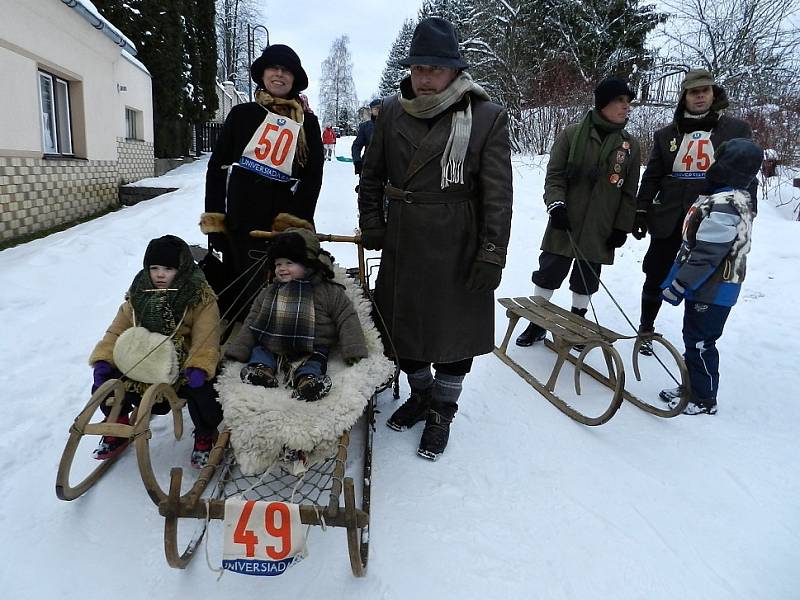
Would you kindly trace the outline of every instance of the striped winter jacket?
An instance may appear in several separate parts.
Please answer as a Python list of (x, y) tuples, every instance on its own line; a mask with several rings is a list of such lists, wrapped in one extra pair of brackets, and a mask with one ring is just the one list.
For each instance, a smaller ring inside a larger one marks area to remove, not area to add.
[(723, 188), (710, 195), (701, 195), (688, 211), (683, 224), (683, 243), (669, 274), (662, 284), (662, 288), (667, 288), (675, 280), (686, 289), (685, 300), (732, 307), (736, 303), (746, 272), (746, 257), (750, 249), (753, 214), (749, 194), (746, 190)]

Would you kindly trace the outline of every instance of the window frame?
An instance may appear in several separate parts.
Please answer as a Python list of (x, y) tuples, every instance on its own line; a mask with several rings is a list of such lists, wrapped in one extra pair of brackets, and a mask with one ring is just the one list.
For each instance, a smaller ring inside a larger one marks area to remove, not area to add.
[(142, 112), (126, 105), (125, 110), (125, 120), (126, 140), (133, 141), (142, 141), (142, 137), (140, 135), (140, 130), (141, 116)]
[[(42, 69), (38, 69), (37, 75), (39, 98), (39, 108), (41, 116), (42, 135), (41, 139), (44, 156), (61, 156), (74, 157), (74, 144), (72, 126), (72, 110), (69, 86), (71, 82)], [(45, 82), (49, 87), (52, 112), (46, 111), (44, 89)], [(47, 135), (46, 117), (51, 117), (52, 123), (52, 134), (51, 138), (55, 145), (51, 145)]]

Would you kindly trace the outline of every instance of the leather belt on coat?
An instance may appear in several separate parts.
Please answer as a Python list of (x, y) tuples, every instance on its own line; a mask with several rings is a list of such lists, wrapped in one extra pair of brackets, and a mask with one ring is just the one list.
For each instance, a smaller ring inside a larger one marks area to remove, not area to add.
[(446, 204), (466, 202), (476, 198), (475, 194), (469, 191), (437, 192), (410, 191), (400, 189), (387, 184), (384, 188), (385, 197), (391, 200), (402, 201), (409, 204), (421, 203), (430, 204)]

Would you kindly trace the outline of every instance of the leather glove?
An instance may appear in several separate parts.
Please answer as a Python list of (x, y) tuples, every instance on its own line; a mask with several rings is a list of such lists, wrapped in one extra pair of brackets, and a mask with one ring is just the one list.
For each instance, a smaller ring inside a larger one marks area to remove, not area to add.
[(671, 304), (676, 306), (679, 305), (684, 298), (686, 290), (683, 283), (676, 279), (668, 287), (663, 289), (661, 295), (664, 300)]
[(346, 359), (345, 360), (345, 364), (348, 366), (353, 366), (359, 362), (361, 361), (361, 357), (350, 357)]
[(121, 375), (119, 371), (110, 363), (104, 360), (97, 360), (93, 366), (93, 381), (92, 392), (96, 391), (102, 384), (111, 379)]
[(548, 213), (550, 217), (550, 223), (552, 227), (558, 230), (567, 231), (571, 231), (567, 210), (563, 202), (556, 202), (548, 208)]
[(362, 171), (362, 167), (363, 163), (361, 162), (354, 162), (354, 167), (355, 175), (360, 176)]
[(220, 252), (224, 255), (229, 251), (229, 240), (226, 233), (219, 232), (208, 233), (208, 246)]
[(467, 281), (467, 288), (474, 292), (485, 292), (494, 290), (499, 286), (502, 274), (502, 267), (493, 263), (481, 261), (475, 261), (472, 266)]
[(625, 243), (627, 238), (627, 233), (621, 230), (614, 228), (611, 234), (606, 241), (606, 246), (610, 249), (614, 249), (622, 247)]
[(640, 240), (644, 238), (648, 232), (647, 219), (647, 213), (644, 211), (636, 211), (634, 226), (632, 234), (635, 239)]
[(190, 388), (195, 389), (201, 387), (205, 383), (207, 376), (206, 372), (202, 369), (194, 367), (189, 367), (184, 370), (184, 375), (187, 381), (187, 384)]
[(378, 250), (382, 249), (385, 235), (385, 228), (377, 228), (373, 229), (364, 229), (361, 233), (361, 242), (364, 248), (370, 250)]

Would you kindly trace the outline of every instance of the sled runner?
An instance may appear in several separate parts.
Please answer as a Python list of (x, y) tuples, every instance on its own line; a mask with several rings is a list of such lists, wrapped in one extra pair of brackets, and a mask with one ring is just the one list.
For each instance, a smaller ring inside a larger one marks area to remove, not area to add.
[[(625, 336), (568, 311), (538, 296), (533, 297), (501, 298), (497, 301), (507, 309), (509, 324), (504, 338), (500, 346), (495, 348), (494, 353), (557, 408), (579, 423), (592, 426), (604, 424), (614, 416), (624, 399), (650, 414), (667, 418), (681, 414), (689, 400), (689, 393), (684, 390), (680, 402), (673, 408), (660, 408), (643, 401), (625, 389), (625, 368), (621, 357), (613, 344), (620, 339), (635, 339), (632, 357), (632, 364), (636, 380), (641, 381), (638, 359), (640, 345), (649, 340), (652, 344), (663, 346), (677, 365), (679, 373), (677, 384), (688, 391), (688, 374), (682, 355), (671, 343), (658, 334), (643, 334), (636, 336)], [(556, 360), (546, 384), (540, 381), (507, 354), (508, 345), (515, 327), (521, 318), (540, 326), (552, 334), (553, 341), (545, 340), (545, 345), (556, 353)], [(587, 416), (555, 394), (555, 387), (562, 368), (567, 360), (575, 366), (574, 381), (576, 394), (581, 394), (580, 376), (583, 371), (613, 391), (611, 401), (603, 413), (597, 416)], [(584, 362), (588, 353), (595, 348), (601, 348), (607, 371), (606, 375)], [(570, 352), (575, 346), (582, 347), (576, 357)]]
[[(152, 466), (149, 444), (152, 434), (150, 427), (153, 405), (163, 401), (168, 402), (171, 410), (175, 439), (181, 439), (183, 431), (182, 411), (185, 401), (179, 398), (171, 384), (151, 384), (142, 396), (139, 406), (134, 408), (129, 424), (117, 423), (125, 394), (124, 382), (117, 378), (106, 382), (96, 390), (84, 408), (75, 419), (69, 430), (69, 437), (60, 461), (56, 481), (56, 494), (60, 500), (72, 500), (82, 495), (99, 480), (122, 455), (122, 451), (102, 461), (79, 482), (74, 485), (70, 483), (70, 474), (78, 446), (84, 436), (112, 436), (128, 439), (127, 445), (134, 444), (140, 474), (148, 495), (156, 505), (167, 497), (167, 493), (159, 485)], [(109, 417), (105, 420), (99, 406), (104, 403), (112, 407)], [(90, 422), (95, 415), (99, 417), (100, 421)]]
[[(168, 564), (175, 568), (185, 568), (193, 557), (205, 533), (207, 521), (225, 519), (226, 503), (236, 500), (291, 503), (299, 505), (300, 520), (304, 526), (341, 527), (346, 529), (350, 562), (353, 575), (364, 576), (368, 561), (372, 441), (376, 396), (390, 386), (394, 378), (394, 364), (385, 358), (377, 330), (371, 320), (372, 305), (367, 296), (368, 287), (360, 238), (317, 234), (320, 241), (359, 243), (359, 268), (346, 271), (335, 266), (335, 282), (342, 283), (355, 306), (364, 331), (369, 356), (353, 366), (346, 366), (341, 358), (331, 353), (328, 369), (333, 384), (331, 393), (315, 402), (303, 402), (290, 397), (291, 390), (284, 388), (264, 388), (243, 383), (238, 375), (243, 363), (227, 362), (218, 378), (217, 388), (225, 416), (226, 428), (211, 451), (209, 462), (190, 491), (181, 495), (182, 468), (172, 468), (169, 492), (158, 502), (159, 512), (165, 519), (165, 553)], [(360, 485), (346, 472), (359, 457), (347, 456), (351, 433), (359, 418), (363, 421), (363, 461)], [(179, 520), (183, 518), (196, 522), (195, 533), (188, 543), (179, 543)], [(269, 238), (272, 232), (250, 232), (254, 237)], [(355, 500), (360, 487), (360, 507)]]

